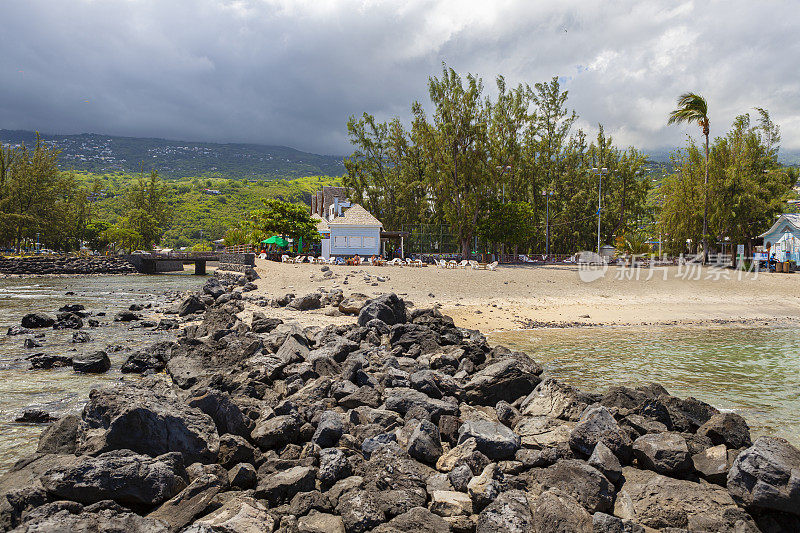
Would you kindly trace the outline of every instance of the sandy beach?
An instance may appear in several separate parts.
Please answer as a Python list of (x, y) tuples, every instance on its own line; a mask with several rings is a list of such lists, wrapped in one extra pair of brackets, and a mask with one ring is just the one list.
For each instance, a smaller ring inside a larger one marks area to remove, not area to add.
[[(457, 325), (487, 332), (543, 327), (570, 327), (584, 325), (699, 325), (776, 323), (800, 318), (800, 274), (741, 273), (731, 270), (706, 267), (699, 271), (675, 266), (662, 269), (634, 269), (611, 266), (605, 271), (581, 271), (575, 265), (519, 266), (500, 266), (497, 271), (386, 266), (331, 266), (334, 276), (328, 279), (323, 277), (320, 265), (304, 264), (297, 265), (258, 261), (256, 268), (261, 277), (258, 283), (260, 293), (272, 297), (291, 292), (299, 296), (320, 290), (343, 289), (345, 296), (359, 292), (371, 296), (393, 291), (417, 307), (440, 306), (442, 312), (453, 317)], [(309, 324), (347, 323), (352, 317), (332, 317), (324, 314), (324, 310), (300, 312), (283, 309), (259, 309), (272, 316), (297, 319)], [(590, 282), (583, 280), (590, 277), (600, 278)]]

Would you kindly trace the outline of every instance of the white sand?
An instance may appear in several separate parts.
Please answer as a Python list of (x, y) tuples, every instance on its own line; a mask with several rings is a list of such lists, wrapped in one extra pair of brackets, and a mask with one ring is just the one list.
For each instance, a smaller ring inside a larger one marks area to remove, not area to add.
[[(342, 288), (345, 296), (357, 292), (371, 296), (393, 291), (418, 307), (441, 306), (442, 312), (453, 317), (459, 326), (479, 329), (483, 331), (512, 330), (530, 326), (529, 321), (555, 326), (576, 323), (611, 325), (746, 323), (794, 320), (800, 317), (800, 274), (746, 274), (739, 279), (735, 271), (703, 269), (699, 279), (687, 279), (686, 270), (675, 267), (657, 271), (609, 268), (602, 279), (589, 283), (582, 281), (577, 266), (500, 266), (496, 271), (385, 266), (381, 267), (363, 267), (330, 266), (335, 274), (333, 279), (323, 279), (320, 265), (303, 264), (298, 265), (257, 261), (259, 293), (275, 298), (291, 291), (299, 296), (322, 289)], [(262, 310), (268, 315), (299, 320), (305, 324), (349, 323), (353, 317), (328, 317), (323, 310), (300, 312), (270, 308)], [(377, 283), (376, 276), (386, 277), (386, 281)], [(370, 274), (370, 282), (365, 281), (364, 274)]]

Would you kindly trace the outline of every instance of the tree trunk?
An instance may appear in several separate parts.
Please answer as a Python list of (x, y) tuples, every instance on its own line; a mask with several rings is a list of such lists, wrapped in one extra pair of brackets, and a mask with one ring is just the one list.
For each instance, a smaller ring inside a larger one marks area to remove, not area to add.
[(470, 240), (472, 240), (468, 237), (462, 237), (461, 240), (462, 256), (465, 260), (470, 258)]
[(708, 244), (707, 237), (708, 229), (707, 225), (708, 207), (708, 188), (709, 166), (709, 134), (707, 130), (707, 125), (704, 129), (705, 139), (705, 168), (704, 191), (704, 205), (703, 228), (703, 236), (702, 240), (703, 244), (703, 264), (708, 263)]

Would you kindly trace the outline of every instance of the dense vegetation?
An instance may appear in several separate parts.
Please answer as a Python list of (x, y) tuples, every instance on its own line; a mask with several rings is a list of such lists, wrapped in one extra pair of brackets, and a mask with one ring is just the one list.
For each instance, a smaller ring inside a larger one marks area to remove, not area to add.
[[(381, 123), (368, 113), (350, 119), (346, 127), (355, 150), (345, 161), (344, 184), (353, 188), (357, 198), (389, 228), (425, 228), (425, 224), (446, 224), (458, 240), (462, 254), (470, 255), (477, 235), (495, 251), (502, 245), (521, 251), (545, 251), (547, 198), (549, 202), (550, 251), (558, 254), (597, 248), (598, 211), (600, 242), (623, 246), (634, 253), (648, 250), (647, 241), (666, 235), (673, 253), (687, 250), (687, 239), (696, 244), (702, 240), (705, 200), (709, 204), (708, 231), (711, 238), (743, 243), (761, 233), (785, 206), (798, 173), (778, 164), (778, 130), (763, 110), (761, 125), (751, 128), (748, 116), (738, 118), (731, 133), (712, 142), (706, 195), (704, 155), (694, 143), (674, 154), (669, 164), (654, 164), (637, 148), (616, 146), (600, 124), (598, 136), (590, 141), (582, 130), (573, 128), (578, 114), (567, 106), (568, 94), (554, 77), (550, 82), (508, 88), (502, 76), (496, 79), (497, 97), (484, 97), (482, 80), (470, 74), (464, 78), (445, 66), (441, 77), (429, 77), (428, 85), (432, 111), (430, 117), (418, 101), (411, 105), (413, 121), (407, 126), (397, 118)], [(707, 134), (709, 121), (704, 99), (689, 93), (702, 108), (677, 109), (670, 121), (699, 122)]]
[(544, 250), (546, 233), (546, 192), (550, 192), (550, 231), (552, 252), (570, 253), (580, 249), (594, 249), (596, 240), (598, 190), (602, 179), (601, 235), (605, 243), (634, 230), (646, 211), (646, 200), (651, 181), (646, 177), (647, 157), (635, 148), (619, 149), (601, 128), (596, 139), (590, 143), (582, 130), (572, 128), (578, 115), (567, 107), (567, 95), (555, 77), (549, 82), (508, 88), (503, 77), (497, 77), (497, 98), (484, 97), (482, 80), (469, 74), (464, 80), (453, 69), (444, 68), (441, 78), (430, 77), (428, 85), (433, 112), (429, 117), (419, 102), (412, 103), (413, 121), (408, 129), (398, 118), (381, 124), (368, 114), (348, 121), (348, 133), (357, 150), (344, 162), (348, 172), (343, 183), (354, 188), (357, 201), (363, 202), (387, 227), (425, 223), (446, 223), (457, 236), (462, 254), (469, 255), (476, 233), (493, 243), (525, 249)]
[[(310, 204), (310, 194), (325, 185), (339, 184), (337, 178), (322, 176), (309, 176), (300, 179), (251, 182), (213, 178), (186, 178), (166, 181), (166, 199), (173, 213), (173, 219), (163, 234), (161, 245), (172, 248), (208, 246), (211, 242), (225, 237), (229, 229), (238, 227), (250, 220), (252, 212), (263, 207), (262, 199), (276, 199), (296, 203)], [(96, 219), (112, 225), (119, 225), (127, 212), (127, 192), (136, 182), (134, 176), (113, 174), (101, 175), (79, 174), (78, 178), (96, 191), (96, 198), (92, 204)]]
[[(249, 144), (225, 144), (194, 142), (147, 138), (137, 138), (92, 134), (68, 135), (52, 135), (46, 134), (41, 137), (49, 146), (59, 151), (59, 163), (62, 169), (99, 173), (115, 172), (132, 173), (158, 171), (160, 175), (171, 178), (194, 176), (220, 177), (234, 179), (262, 179), (295, 178), (313, 175), (341, 175), (344, 171), (341, 157), (312, 154), (286, 147)], [(35, 145), (35, 132), (24, 131), (0, 130), (0, 141), (12, 145)]]

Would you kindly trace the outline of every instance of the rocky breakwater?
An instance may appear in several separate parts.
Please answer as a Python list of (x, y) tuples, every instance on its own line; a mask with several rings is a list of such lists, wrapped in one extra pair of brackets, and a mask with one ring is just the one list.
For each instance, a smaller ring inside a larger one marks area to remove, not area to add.
[(800, 452), (782, 439), (762, 437), (752, 442), (745, 420), (699, 401), (673, 397), (662, 386), (616, 387), (603, 394), (584, 392), (547, 377), (530, 355), (490, 346), (479, 332), (455, 327), (453, 320), (434, 309), (410, 309), (394, 294), (368, 300), (360, 307), (357, 324), (309, 328), (256, 315), (251, 324), (243, 321), (242, 281), (214, 278), (200, 294), (189, 297), (181, 308), (199, 319), (183, 329), (177, 340), (152, 348), (157, 357), (142, 357), (131, 367), (144, 374), (163, 367), (165, 372), (92, 392), (82, 415), (60, 419), (42, 434), (37, 455), (22, 459), (0, 481), (0, 525), (15, 531), (81, 530), (85, 531), (280, 532), (493, 532), (800, 531)]
[(95, 256), (93, 257), (38, 257), (14, 259), (0, 257), (0, 274), (11, 275), (39, 275), (70, 274), (123, 274), (136, 273), (136, 269), (126, 260), (112, 256)]

